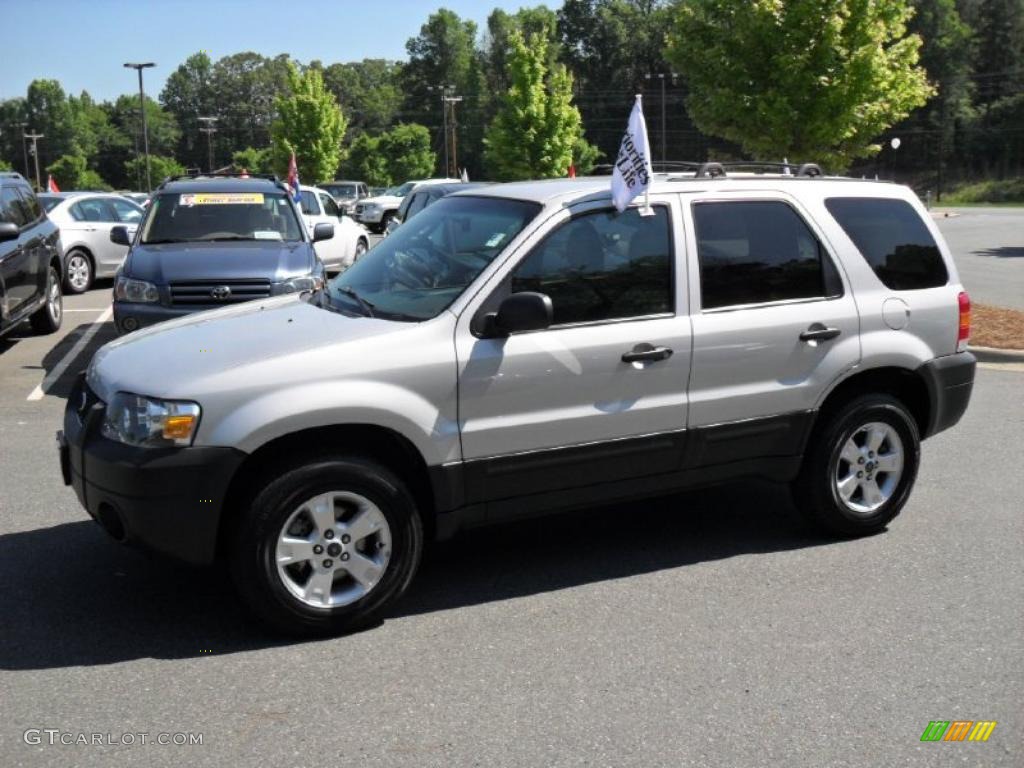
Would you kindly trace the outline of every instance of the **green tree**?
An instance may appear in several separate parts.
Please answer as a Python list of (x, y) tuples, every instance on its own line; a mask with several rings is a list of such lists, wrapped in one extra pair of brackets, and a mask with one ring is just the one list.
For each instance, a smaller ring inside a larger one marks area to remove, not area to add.
[(933, 92), (918, 62), (921, 39), (905, 30), (912, 11), (903, 0), (795, 0), (785, 3), (765, 0), (737, 3), (730, 0), (691, 0), (675, 7), (667, 57), (688, 80), (690, 92), (686, 105), (700, 130), (738, 143), (746, 153), (763, 158), (819, 161), (835, 169), (846, 168), (852, 159), (879, 151), (874, 141), (880, 133), (924, 103)]
[[(150, 170), (154, 187), (168, 177), (185, 174), (186, 168), (173, 158), (159, 155), (150, 155)], [(145, 156), (125, 161), (125, 173), (130, 178), (140, 177), (145, 179)]]
[(208, 54), (200, 52), (189, 56), (168, 78), (159, 99), (164, 108), (173, 115), (180, 130), (180, 135), (175, 156), (189, 167), (206, 167), (208, 163), (206, 138), (200, 131), (199, 116), (217, 116), (216, 103), (213, 86), (213, 64)]
[(276, 98), (275, 104), (277, 116), (271, 126), (271, 136), (274, 165), (280, 174), (286, 174), (290, 156), (294, 151), (301, 178), (310, 183), (316, 183), (332, 179), (344, 155), (342, 144), (347, 124), (335, 97), (326, 90), (320, 69), (311, 68), (302, 74), (294, 65), (290, 65), (288, 76), (290, 94)]
[(518, 30), (513, 30), (510, 36), (510, 49), (507, 60), (510, 86), (502, 98), (497, 114), (486, 133), (484, 155), (485, 165), (492, 177), (501, 180), (564, 177), (582, 140), (582, 126), (579, 112), (572, 102), (572, 77), (563, 65), (555, 65), (549, 72), (546, 65), (548, 42), (544, 35), (532, 34), (527, 42)]
[(273, 172), (272, 165), (272, 154), (270, 148), (258, 149), (251, 147), (246, 147), (245, 149), (234, 152), (232, 156), (232, 164), (238, 170), (244, 169), (251, 173), (255, 173), (268, 174)]
[(381, 135), (378, 142), (378, 152), (384, 160), (390, 177), (399, 184), (407, 180), (429, 177), (436, 164), (436, 154), (431, 150), (429, 130), (420, 124), (408, 124), (400, 123), (391, 130)]
[(0, 157), (0, 171), (12, 171), (13, 169), (12, 165), (7, 161)]
[(38, 141), (39, 159), (40, 167), (44, 167), (64, 154), (78, 155), (83, 153), (75, 137), (75, 121), (71, 106), (59, 81), (43, 79), (32, 81), (28, 88), (25, 103), (25, 119), (28, 123), (28, 129), (38, 134), (42, 134), (46, 137)]
[(46, 172), (53, 176), (58, 186), (62, 191), (85, 190), (109, 190), (110, 186), (93, 170), (87, 168), (87, 161), (85, 157), (80, 155), (63, 155), (53, 163), (46, 167)]
[(350, 146), (348, 155), (339, 171), (341, 177), (364, 181), (371, 186), (391, 186), (394, 182), (388, 168), (386, 160), (379, 150), (379, 138), (364, 132), (356, 137)]
[(334, 94), (344, 114), (349, 115), (348, 135), (353, 138), (363, 132), (380, 133), (388, 129), (393, 123), (401, 108), (403, 96), (399, 81), (401, 70), (401, 64), (381, 59), (365, 59), (358, 62), (336, 63), (326, 67), (323, 72), (325, 85), (330, 92)]

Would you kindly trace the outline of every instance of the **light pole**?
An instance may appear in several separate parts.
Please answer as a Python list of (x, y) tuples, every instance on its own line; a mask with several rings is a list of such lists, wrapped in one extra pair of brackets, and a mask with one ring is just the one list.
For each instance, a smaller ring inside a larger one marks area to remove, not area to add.
[(659, 73), (655, 74), (646, 74), (645, 79), (649, 81), (653, 76), (660, 80), (661, 92), (661, 158), (664, 171), (664, 166), (667, 160), (666, 139), (666, 78), (670, 77), (675, 84), (676, 73)]
[(145, 108), (143, 81), (143, 69), (156, 66), (153, 62), (148, 62), (144, 63), (125, 63), (123, 67), (135, 69), (138, 75), (140, 102), (140, 109), (142, 124), (143, 140), (146, 164), (146, 174), (147, 192), (152, 192), (151, 181), (150, 161), (148, 143), (148, 129)]
[(41, 184), (37, 143), (38, 139), (44, 138), (44, 134), (36, 134), (24, 134), (24, 138), (32, 141), (32, 148), (31, 153), (34, 157), (36, 184), (36, 190), (37, 192), (42, 190)]
[(445, 176), (448, 176), (449, 162), (449, 156), (448, 152), (449, 148), (448, 128), (447, 93), (449, 89), (454, 89), (454, 85), (441, 84), (433, 86), (426, 86), (429, 91), (440, 90), (440, 97), (443, 115), (444, 136)]
[(451, 113), (451, 168), (446, 167), (445, 174), (447, 177), (454, 178), (459, 176), (458, 172), (456, 136), (457, 134), (457, 123), (455, 117), (455, 105), (463, 100), (461, 96), (447, 96), (445, 99), (446, 104), (450, 105)]
[(201, 124), (200, 131), (207, 134), (208, 140), (209, 168), (211, 174), (214, 170), (214, 161), (212, 139), (213, 134), (217, 132), (215, 124), (218, 119), (217, 117), (208, 116), (198, 118)]

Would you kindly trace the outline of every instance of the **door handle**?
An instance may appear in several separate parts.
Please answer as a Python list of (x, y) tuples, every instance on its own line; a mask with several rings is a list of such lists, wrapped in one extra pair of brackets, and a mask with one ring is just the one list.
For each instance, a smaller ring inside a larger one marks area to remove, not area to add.
[(628, 363), (665, 360), (672, 356), (673, 350), (666, 347), (655, 347), (647, 343), (639, 343), (632, 350), (623, 354), (621, 358), (623, 362)]
[(841, 334), (841, 329), (828, 327), (820, 323), (813, 323), (808, 329), (801, 333), (799, 337), (801, 341), (809, 342), (810, 341), (827, 341), (835, 338)]

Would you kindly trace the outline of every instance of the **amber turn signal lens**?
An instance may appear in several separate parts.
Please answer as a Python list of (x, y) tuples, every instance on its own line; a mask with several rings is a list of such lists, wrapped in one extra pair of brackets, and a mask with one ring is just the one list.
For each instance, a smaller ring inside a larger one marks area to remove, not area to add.
[(190, 437), (195, 420), (195, 416), (190, 414), (185, 415), (172, 415), (165, 418), (163, 426), (163, 437), (168, 440), (177, 440), (186, 439)]

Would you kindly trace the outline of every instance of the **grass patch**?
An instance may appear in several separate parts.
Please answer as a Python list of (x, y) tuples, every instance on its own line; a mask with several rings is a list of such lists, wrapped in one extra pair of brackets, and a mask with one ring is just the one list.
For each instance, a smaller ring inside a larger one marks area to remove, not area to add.
[(971, 330), (970, 343), (974, 345), (1008, 349), (1024, 349), (1024, 312), (1016, 310), (982, 304), (973, 304), (971, 310)]
[(984, 181), (962, 186), (950, 193), (944, 195), (942, 201), (944, 205), (993, 203), (998, 204), (1024, 204), (1024, 178)]

